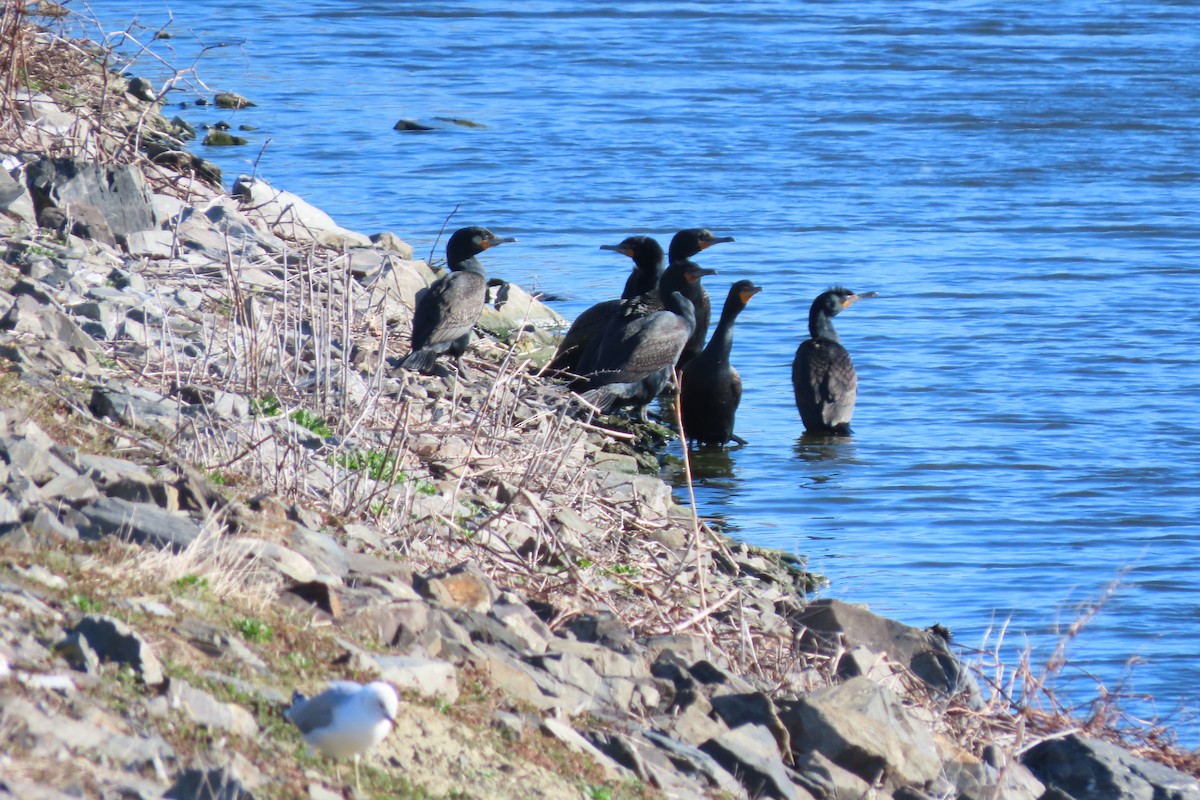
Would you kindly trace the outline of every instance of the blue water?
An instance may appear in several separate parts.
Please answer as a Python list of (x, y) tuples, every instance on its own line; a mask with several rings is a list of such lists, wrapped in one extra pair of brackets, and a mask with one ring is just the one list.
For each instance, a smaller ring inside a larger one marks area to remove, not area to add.
[[(734, 238), (698, 259), (721, 273), (705, 281), (718, 306), (730, 282), (748, 276), (766, 287), (738, 322), (734, 359), (747, 386), (737, 424), (747, 448), (697, 457), (699, 509), (745, 540), (806, 554), (837, 595), (915, 625), (945, 624), (967, 648), (989, 642), (1007, 620), (1009, 647), (1029, 646), (1044, 661), (1081, 604), (1118, 582), (1113, 595), (1067, 650), (1073, 662), (1060, 688), (1082, 706), (1103, 686), (1128, 697), (1129, 710), (1178, 724), (1183, 744), (1196, 747), (1200, 584), (1200, 368), (1200, 267), (1200, 5), (1189, 2), (920, 2), (913, 0), (598, 3), (563, 0), (437, 4), (419, 2), (210, 0), (174, 5), (170, 40), (150, 41), (167, 16), (163, 0), (89, 0), (106, 33), (127, 30), (180, 68), (193, 65), (210, 88), (236, 90), (259, 105), (236, 113), (192, 106), (175, 110), (194, 124), (228, 121), (258, 126), (245, 149), (196, 148), (233, 176), (249, 171), (308, 198), (350, 229), (395, 232), (425, 254), (456, 205), (453, 225), (479, 223), (521, 240), (488, 258), (492, 273), (564, 298), (557, 309), (567, 316), (620, 292), (629, 262), (597, 247), (636, 232), (668, 238), (678, 228), (702, 225)], [(836, 320), (861, 378), (852, 440), (807, 442), (791, 399), (789, 368), (813, 297), (833, 282), (881, 293)], [(442, 127), (426, 134), (391, 130), (405, 116)], [(163, 70), (144, 54), (130, 70), (162, 81)], [(470, 119), (481, 129), (434, 122), (438, 116)]]

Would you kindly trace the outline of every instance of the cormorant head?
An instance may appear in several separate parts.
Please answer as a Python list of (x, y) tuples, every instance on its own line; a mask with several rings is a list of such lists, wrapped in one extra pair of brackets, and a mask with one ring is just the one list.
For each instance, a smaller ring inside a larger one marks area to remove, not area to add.
[(670, 261), (686, 259), (717, 243), (734, 241), (733, 237), (717, 237), (708, 228), (693, 228), (679, 231), (673, 238), (669, 248)]
[(489, 230), (478, 226), (469, 226), (457, 230), (449, 239), (446, 246), (447, 261), (450, 269), (455, 270), (457, 265), (494, 246), (507, 242), (516, 242), (515, 237), (498, 237)]
[(736, 282), (731, 286), (727, 302), (732, 301), (738, 302), (744, 307), (754, 295), (762, 291), (762, 287), (755, 285), (752, 281), (743, 279)]
[(600, 249), (611, 250), (622, 254), (632, 259), (639, 268), (657, 268), (661, 262), (664, 254), (661, 246), (653, 237), (642, 235), (634, 235), (627, 238), (617, 245), (601, 245)]

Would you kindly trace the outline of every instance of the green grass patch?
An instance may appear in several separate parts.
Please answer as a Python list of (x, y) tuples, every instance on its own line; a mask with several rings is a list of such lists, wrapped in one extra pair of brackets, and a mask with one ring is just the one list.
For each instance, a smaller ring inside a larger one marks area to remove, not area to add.
[(296, 409), (289, 415), (289, 419), (304, 428), (324, 438), (329, 437), (333, 435), (333, 431), (328, 425), (326, 420), (304, 409)]

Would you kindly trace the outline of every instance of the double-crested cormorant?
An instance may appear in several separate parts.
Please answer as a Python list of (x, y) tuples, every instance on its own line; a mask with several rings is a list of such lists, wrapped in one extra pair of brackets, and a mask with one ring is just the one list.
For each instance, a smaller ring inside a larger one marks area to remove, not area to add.
[(631, 299), (657, 288), (664, 266), (664, 254), (660, 244), (652, 237), (641, 235), (629, 236), (618, 245), (601, 245), (600, 249), (616, 251), (632, 259), (634, 263), (634, 268), (628, 277), (620, 299)]
[(792, 370), (792, 379), (796, 403), (807, 433), (848, 435), (857, 394), (857, 378), (849, 353), (841, 344), (837, 333), (832, 324), (832, 318), (858, 300), (876, 296), (875, 292), (858, 294), (841, 287), (835, 287), (818, 296), (812, 303), (808, 324), (811, 338), (801, 343), (796, 352)]
[(689, 262), (666, 270), (658, 290), (664, 301), (664, 308), (647, 314), (631, 313), (614, 320), (608, 325), (596, 353), (596, 358), (588, 377), (582, 382), (586, 390), (582, 398), (604, 411), (617, 407), (634, 407), (639, 419), (646, 420), (645, 408), (663, 389), (670, 379), (677, 360), (695, 325), (695, 314), (691, 303), (681, 291), (682, 287), (696, 282), (705, 275), (714, 273)]
[(725, 301), (721, 315), (712, 337), (703, 351), (685, 365), (680, 377), (680, 392), (678, 400), (685, 435), (690, 439), (706, 444), (723, 445), (732, 440), (740, 444), (747, 443), (734, 434), (735, 415), (742, 395), (742, 380), (730, 363), (734, 324), (738, 315), (761, 289), (749, 280), (739, 280), (732, 285)]
[[(678, 365), (681, 367), (698, 355), (704, 346), (711, 314), (711, 307), (709, 298), (701, 283), (697, 280), (688, 284), (686, 288), (681, 290), (685, 297), (691, 301), (695, 310), (695, 327), (678, 360)], [(669, 247), (669, 258), (668, 271), (677, 260), (690, 263), (690, 258), (717, 243), (734, 241), (733, 237), (718, 237), (705, 227), (681, 230), (674, 237)]]
[(414, 313), (412, 332), (412, 352), (400, 363), (404, 368), (425, 372), (431, 371), (439, 355), (446, 352), (455, 357), (458, 368), (462, 368), (461, 359), (468, 346), (472, 329), (481, 314), (486, 297), (487, 281), (483, 266), (474, 256), (503, 242), (515, 242), (515, 238), (497, 236), (485, 228), (475, 226), (459, 229), (450, 237), (446, 247), (447, 264), (450, 272), (429, 286), (418, 300)]
[(628, 237), (617, 245), (601, 245), (600, 249), (616, 251), (634, 260), (634, 268), (627, 280), (621, 299), (605, 301), (594, 305), (582, 312), (571, 325), (560, 342), (547, 369), (560, 372), (575, 373), (583, 354), (593, 340), (602, 335), (607, 324), (620, 311), (621, 301), (635, 298), (644, 293), (656, 290), (663, 269), (664, 253), (657, 241), (649, 236), (636, 235)]

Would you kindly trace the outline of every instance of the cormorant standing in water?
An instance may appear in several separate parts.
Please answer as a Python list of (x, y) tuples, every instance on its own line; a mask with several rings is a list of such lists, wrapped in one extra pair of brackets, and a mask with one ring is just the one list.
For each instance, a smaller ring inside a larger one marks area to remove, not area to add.
[(400, 362), (404, 368), (427, 373), (432, 370), (439, 355), (445, 352), (455, 357), (457, 369), (462, 370), (461, 359), (468, 346), (472, 329), (481, 314), (486, 297), (487, 281), (483, 265), (474, 257), (487, 249), (503, 243), (517, 241), (511, 237), (499, 237), (483, 227), (466, 227), (456, 231), (447, 242), (446, 251), (448, 273), (428, 287), (417, 302), (413, 317), (411, 353)]
[[(711, 314), (710, 300), (700, 281), (696, 280), (687, 284), (686, 288), (680, 290), (693, 305), (695, 312), (695, 326), (678, 359), (678, 366), (682, 367), (700, 353), (704, 346)], [(734, 241), (733, 237), (718, 237), (705, 227), (681, 230), (674, 237), (669, 247), (669, 257), (668, 272), (677, 260), (691, 265), (690, 258), (717, 243)]]
[(680, 376), (680, 392), (678, 400), (685, 436), (704, 444), (724, 445), (731, 440), (742, 446), (747, 443), (734, 433), (735, 415), (742, 395), (742, 380), (730, 363), (734, 324), (738, 315), (761, 289), (749, 280), (739, 280), (731, 286), (713, 336), (700, 354), (686, 364)]
[(851, 420), (856, 400), (857, 378), (849, 353), (841, 344), (837, 333), (832, 324), (832, 318), (858, 300), (876, 296), (875, 292), (858, 294), (841, 287), (835, 287), (818, 296), (812, 303), (808, 324), (811, 338), (801, 343), (796, 352), (792, 370), (792, 380), (797, 407), (807, 433), (849, 436)]
[(628, 237), (617, 245), (601, 245), (600, 249), (616, 251), (634, 260), (634, 268), (627, 280), (620, 300), (609, 300), (594, 305), (583, 311), (570, 326), (559, 344), (547, 370), (560, 372), (575, 373), (584, 353), (592, 341), (602, 335), (608, 322), (620, 312), (621, 300), (629, 300), (656, 289), (664, 266), (664, 253), (658, 242), (650, 236), (635, 235)]
[(680, 262), (666, 270), (658, 290), (664, 299), (664, 308), (647, 314), (631, 313), (610, 322), (596, 352), (595, 364), (588, 377), (581, 382), (586, 389), (582, 397), (605, 412), (614, 407), (633, 407), (639, 420), (646, 420), (646, 407), (667, 385), (680, 354), (695, 327), (695, 311), (681, 289), (714, 272), (689, 262)]

